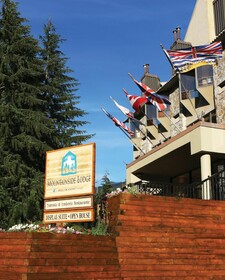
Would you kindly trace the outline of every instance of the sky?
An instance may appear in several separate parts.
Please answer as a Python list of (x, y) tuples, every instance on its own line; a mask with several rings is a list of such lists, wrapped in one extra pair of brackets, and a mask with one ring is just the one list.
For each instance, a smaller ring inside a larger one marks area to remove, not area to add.
[(105, 108), (108, 112), (119, 120), (124, 121), (125, 117), (118, 109), (109, 97), (111, 96), (121, 105), (133, 110), (122, 89), (125, 88), (129, 94), (140, 95), (140, 91), (128, 75), (129, 72), (139, 81), (144, 73), (143, 64), (149, 64), (149, 72), (159, 77), (162, 83), (171, 78), (171, 67), (160, 46), (161, 43), (167, 50), (174, 42), (173, 31), (178, 25), (181, 29), (181, 40), (184, 38), (194, 7), (196, 0), (160, 0), (36, 0), (18, 0), (18, 10), (24, 18), (28, 20), (27, 24), (31, 26), (31, 34), (36, 38), (43, 34), (43, 28), (49, 19), (53, 22), (57, 33), (65, 40), (60, 48), (64, 55), (68, 58), (67, 65), (74, 72), (69, 75), (78, 79), (80, 84), (76, 93), (80, 98), (79, 108), (89, 113), (81, 119), (90, 123), (82, 128), (89, 134), (96, 134), (87, 143), (96, 143), (96, 186), (101, 185), (102, 178), (106, 173), (111, 181), (117, 182), (126, 181), (126, 164), (133, 161), (132, 144), (126, 136), (102, 111), (100, 107)]

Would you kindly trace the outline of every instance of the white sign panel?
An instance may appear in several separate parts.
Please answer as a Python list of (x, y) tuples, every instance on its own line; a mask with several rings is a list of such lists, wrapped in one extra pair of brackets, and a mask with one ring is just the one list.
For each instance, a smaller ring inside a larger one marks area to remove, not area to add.
[(45, 211), (54, 210), (74, 208), (92, 208), (93, 206), (93, 197), (88, 196), (86, 197), (76, 198), (57, 200), (46, 200), (45, 203)]
[(44, 215), (44, 223), (48, 223), (67, 222), (86, 222), (93, 221), (94, 219), (94, 213), (93, 209), (88, 209), (90, 210), (80, 211), (70, 211), (52, 212), (45, 212)]

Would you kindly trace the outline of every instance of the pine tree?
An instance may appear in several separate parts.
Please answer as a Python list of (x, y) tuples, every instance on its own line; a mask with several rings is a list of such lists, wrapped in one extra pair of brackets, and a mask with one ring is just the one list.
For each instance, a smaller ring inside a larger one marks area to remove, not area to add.
[(64, 55), (64, 54), (60, 49), (61, 44), (65, 41), (60, 35), (56, 33), (55, 27), (51, 21), (49, 21), (44, 27), (44, 35), (40, 37), (43, 47), (41, 54), (42, 60), (44, 61), (45, 73), (45, 88), (44, 97), (47, 102), (47, 106), (46, 110), (50, 118), (53, 119), (57, 134), (60, 139), (60, 146), (62, 147), (80, 144), (93, 136), (94, 135), (87, 135), (85, 130), (78, 129), (88, 123), (80, 119), (82, 117), (87, 113), (77, 107), (80, 97), (74, 93), (76, 93), (79, 83), (74, 77), (68, 76), (73, 72), (66, 64), (68, 59)]
[(100, 191), (95, 197), (95, 202), (96, 206), (99, 205), (98, 217), (99, 221), (104, 222), (102, 223), (107, 223), (106, 203), (107, 197), (106, 199), (106, 194), (111, 193), (112, 189), (112, 185), (110, 180), (109, 177), (109, 173), (107, 172), (106, 171), (103, 177), (102, 176), (101, 187), (100, 185), (101, 189)]
[[(0, 226), (4, 226), (7, 220), (9, 226), (16, 223), (37, 219), (41, 219), (41, 213), (43, 194), (43, 179), (45, 152), (59, 145), (59, 141), (55, 130), (54, 123), (46, 112), (46, 102), (43, 93), (44, 69), (42, 61), (37, 57), (40, 50), (38, 42), (30, 34), (30, 28), (17, 10), (17, 4), (10, 0), (2, 0), (0, 19), (0, 120), (0, 189), (5, 197), (5, 201), (11, 201), (6, 206), (0, 196)], [(1, 209), (4, 203), (4, 211)]]
[(112, 186), (111, 182), (109, 178), (109, 173), (107, 172), (105, 172), (104, 176), (102, 177), (102, 181), (101, 185), (103, 194), (104, 197), (108, 192), (109, 194), (112, 190)]

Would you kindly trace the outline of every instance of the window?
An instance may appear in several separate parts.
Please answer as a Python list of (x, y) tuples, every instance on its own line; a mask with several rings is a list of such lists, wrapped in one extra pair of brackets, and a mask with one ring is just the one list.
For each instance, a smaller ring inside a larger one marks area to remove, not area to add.
[(146, 107), (146, 111), (147, 119), (152, 119), (157, 117), (157, 111), (155, 106), (150, 104), (147, 104)]
[(129, 121), (130, 125), (130, 130), (134, 132), (135, 132), (135, 137), (138, 137), (137, 131), (138, 133), (140, 131), (139, 126), (139, 122), (136, 120), (131, 120)]
[(192, 94), (195, 94), (196, 90), (195, 70), (193, 70), (186, 73), (182, 74), (181, 75), (180, 79), (181, 81), (181, 98), (183, 99), (187, 99), (192, 97), (196, 97), (197, 96), (192, 96)]
[(207, 65), (205, 66), (199, 67), (195, 70), (197, 70), (197, 77), (198, 85), (199, 87), (204, 86), (209, 86), (207, 85), (213, 84), (213, 67), (211, 65)]
[(216, 36), (224, 30), (225, 26), (225, 0), (214, 0), (213, 5), (214, 9), (214, 13), (215, 27)]

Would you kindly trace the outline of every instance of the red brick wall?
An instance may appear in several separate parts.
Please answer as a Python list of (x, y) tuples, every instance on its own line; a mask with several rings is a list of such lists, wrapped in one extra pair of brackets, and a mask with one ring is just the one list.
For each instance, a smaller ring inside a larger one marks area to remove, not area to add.
[(112, 234), (111, 236), (103, 236), (37, 233), (0, 233), (0, 280), (38, 280), (111, 279), (126, 280), (131, 279), (170, 280), (177, 279), (192, 280), (216, 280), (225, 279), (225, 201), (209, 201), (180, 198), (180, 199), (166, 197), (148, 196), (140, 196), (136, 197), (128, 194), (123, 194), (110, 198), (108, 203), (109, 223), (109, 228)]
[(130, 195), (123, 194), (119, 197), (112, 198), (109, 204), (109, 222), (111, 232), (117, 235), (116, 240), (122, 279), (184, 279), (188, 280), (201, 279), (225, 279), (225, 201), (210, 201), (168, 197), (146, 196), (135, 197)]
[(70, 235), (43, 233), (13, 233), (0, 233), (0, 280), (47, 280), (98, 279), (121, 279), (120, 274), (117, 250), (115, 242), (115, 238), (108, 236), (78, 235)]

